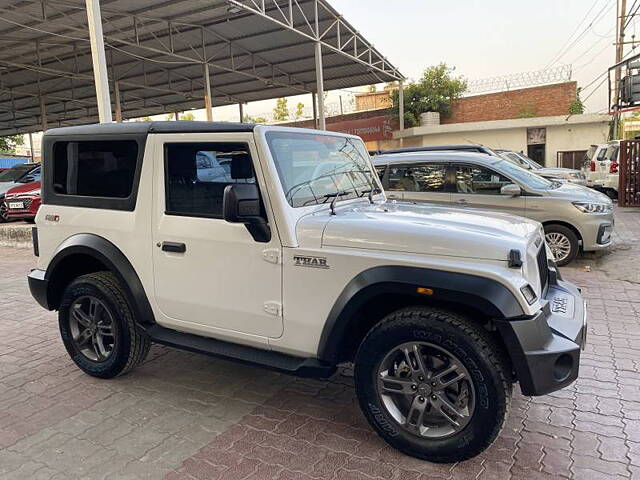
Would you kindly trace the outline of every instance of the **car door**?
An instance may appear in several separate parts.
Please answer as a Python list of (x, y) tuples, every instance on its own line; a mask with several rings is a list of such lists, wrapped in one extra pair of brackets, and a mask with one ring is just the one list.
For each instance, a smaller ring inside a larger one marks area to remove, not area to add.
[(525, 215), (525, 199), (521, 196), (501, 195), (501, 188), (505, 185), (516, 183), (507, 177), (488, 167), (477, 165), (453, 165), (453, 174), (454, 190), (450, 197), (453, 205), (465, 208), (482, 209), (490, 210), (519, 215)]
[[(283, 330), (281, 303), (282, 293), (281, 245), (271, 215), (267, 214), (271, 228), (271, 239), (265, 243), (254, 240), (245, 225), (225, 222), (222, 215), (223, 193), (226, 186), (235, 183), (253, 183), (264, 184), (251, 134), (236, 133), (226, 134), (189, 135), (189, 142), (179, 135), (157, 135), (156, 154), (155, 197), (153, 231), (154, 244), (153, 253), (155, 300), (167, 323), (195, 329), (197, 333), (205, 331), (233, 338), (244, 335), (264, 337), (279, 337)], [(218, 164), (229, 164), (230, 175), (211, 175), (210, 163), (203, 159), (215, 159)]]
[(386, 175), (387, 185), (386, 189), (389, 193), (389, 198), (394, 198), (390, 195), (401, 195), (401, 199), (405, 201), (418, 202), (425, 202), (445, 205), (449, 205), (450, 201), (450, 193), (447, 188), (446, 176), (447, 172), (447, 165), (444, 163), (414, 163), (416, 164), (398, 165), (389, 165)]

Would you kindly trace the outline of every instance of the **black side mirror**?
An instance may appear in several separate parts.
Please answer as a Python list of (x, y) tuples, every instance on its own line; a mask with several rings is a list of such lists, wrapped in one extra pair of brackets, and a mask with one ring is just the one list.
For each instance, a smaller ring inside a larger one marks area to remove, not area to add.
[(261, 242), (269, 242), (271, 237), (270, 229), (262, 212), (260, 196), (258, 187), (254, 184), (233, 184), (227, 186), (224, 191), (223, 198), (223, 217), (225, 221), (232, 223), (242, 223), (246, 225), (248, 230), (256, 241)]

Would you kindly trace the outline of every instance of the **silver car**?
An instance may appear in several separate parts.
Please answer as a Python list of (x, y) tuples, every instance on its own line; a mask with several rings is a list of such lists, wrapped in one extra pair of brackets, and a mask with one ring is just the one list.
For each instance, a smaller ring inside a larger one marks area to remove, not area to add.
[(591, 189), (567, 183), (555, 182), (541, 177), (506, 160), (480, 153), (444, 152), (416, 152), (375, 156), (373, 161), (389, 198), (401, 201), (426, 202), (443, 205), (452, 205), (470, 209), (485, 209), (509, 213), (526, 217), (539, 221), (544, 225), (547, 242), (559, 265), (566, 265), (574, 259), (580, 250), (593, 251), (610, 247), (614, 223), (612, 202), (607, 196)]
[(582, 186), (587, 186), (587, 180), (585, 174), (580, 170), (556, 167), (544, 167), (522, 153), (506, 150), (496, 150), (495, 152), (504, 159), (508, 160), (525, 169), (530, 170), (543, 177), (551, 179), (559, 179)]

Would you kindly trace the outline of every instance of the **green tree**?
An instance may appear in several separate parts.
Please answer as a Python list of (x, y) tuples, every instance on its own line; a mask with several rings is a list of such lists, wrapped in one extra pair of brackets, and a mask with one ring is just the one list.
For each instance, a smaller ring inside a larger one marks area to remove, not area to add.
[(16, 135), (10, 136), (0, 137), (0, 152), (7, 153), (15, 153), (15, 148), (24, 144), (24, 139), (23, 135)]
[(179, 117), (180, 120), (187, 121), (194, 121), (195, 119), (194, 114), (191, 112), (184, 112), (186, 113), (182, 113)]
[(575, 100), (570, 104), (569, 109), (569, 114), (583, 114), (585, 111), (585, 106), (580, 98), (581, 88), (577, 88)]
[(165, 118), (167, 121), (171, 121), (174, 120), (175, 116), (175, 114), (174, 113), (170, 113), (168, 114), (167, 114)]
[(283, 121), (289, 119), (289, 113), (287, 103), (287, 98), (278, 98), (276, 104), (273, 110), (274, 121)]
[(266, 118), (264, 117), (252, 117), (248, 115), (245, 114), (243, 118), (243, 122), (246, 123), (254, 123), (259, 124), (257, 123), (263, 124), (267, 122)]
[[(427, 68), (418, 82), (408, 85), (404, 90), (404, 97), (405, 125), (410, 127), (419, 125), (420, 114), (428, 111), (437, 112), (445, 116), (449, 116), (451, 112), (451, 103), (463, 94), (467, 87), (467, 82), (463, 77), (453, 75), (454, 68), (448, 67), (445, 63)], [(392, 92), (393, 109), (395, 113), (399, 114), (399, 95), (397, 90)]]
[(301, 118), (304, 114), (304, 107), (305, 107), (303, 103), (299, 102), (296, 106), (295, 115), (295, 119), (297, 119)]

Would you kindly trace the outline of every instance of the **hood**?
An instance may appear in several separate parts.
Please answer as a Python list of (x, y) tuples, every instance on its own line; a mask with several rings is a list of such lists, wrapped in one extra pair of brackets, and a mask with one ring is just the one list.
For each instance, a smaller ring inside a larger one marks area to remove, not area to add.
[(568, 176), (572, 174), (580, 174), (579, 170), (565, 168), (561, 168), (544, 168), (535, 170), (535, 173), (542, 175), (549, 175)]
[(606, 195), (593, 189), (583, 186), (567, 183), (562, 183), (560, 187), (551, 189), (545, 191), (549, 196), (567, 199), (565, 200), (603, 203), (612, 203), (611, 199)]
[(540, 235), (540, 223), (524, 218), (495, 212), (444, 207), (427, 204), (415, 204), (396, 202), (387, 202), (383, 204), (348, 206), (336, 209), (336, 216), (329, 216), (322, 238), (322, 245), (410, 253), (506, 261), (510, 250), (516, 248), (524, 254), (532, 238)]
[(16, 182), (10, 181), (12, 182), (0, 182), (0, 195), (2, 195), (8, 190), (17, 184), (14, 183)]
[(23, 184), (22, 183), (14, 184), (15, 186), (6, 191), (6, 196), (8, 197), (13, 195), (17, 195), (26, 193), (31, 192), (35, 190), (40, 190), (42, 184), (38, 181)]

